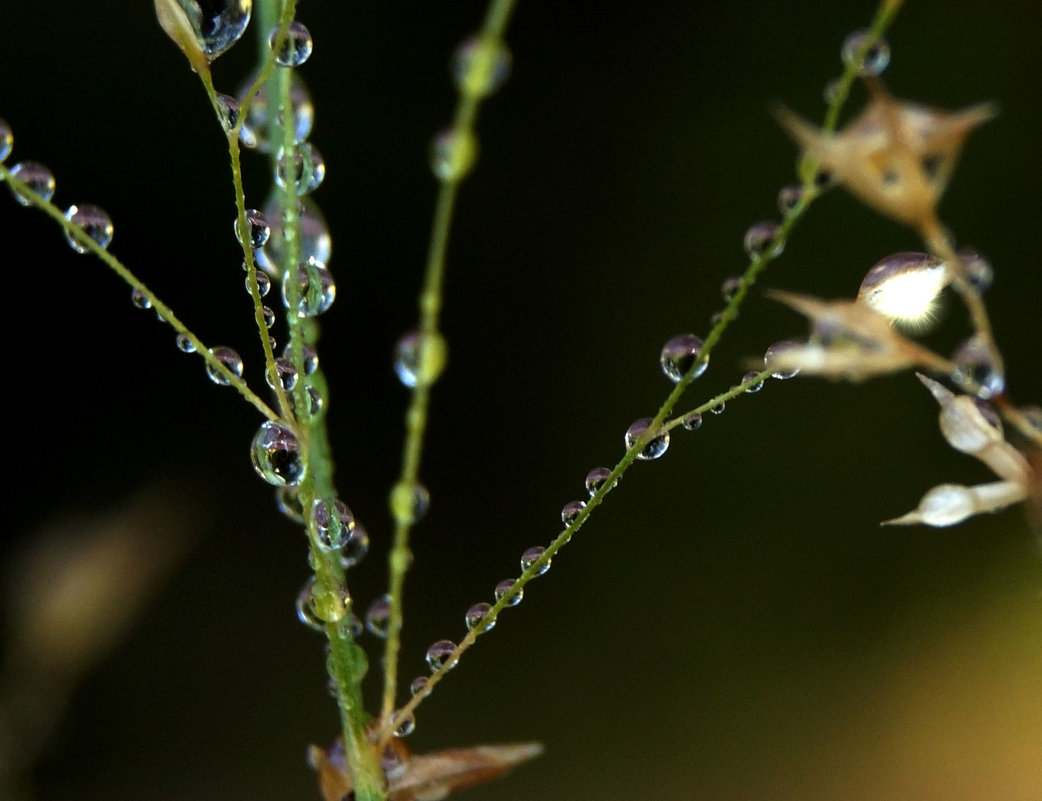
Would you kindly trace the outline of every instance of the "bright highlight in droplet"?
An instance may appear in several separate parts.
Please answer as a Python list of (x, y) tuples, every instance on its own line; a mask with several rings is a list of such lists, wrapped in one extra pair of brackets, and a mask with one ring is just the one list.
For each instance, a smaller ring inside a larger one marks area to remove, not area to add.
[(858, 301), (899, 323), (916, 328), (924, 328), (933, 321), (939, 295), (951, 279), (946, 263), (942, 260), (924, 253), (900, 253), (888, 257), (875, 265), (867, 274), (858, 293)]

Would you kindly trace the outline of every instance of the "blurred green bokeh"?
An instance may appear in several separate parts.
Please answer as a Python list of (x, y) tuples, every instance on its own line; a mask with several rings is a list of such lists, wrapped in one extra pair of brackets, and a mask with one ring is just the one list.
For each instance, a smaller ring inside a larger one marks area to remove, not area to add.
[[(909, 374), (855, 386), (804, 380), (772, 383), (674, 442), (661, 462), (635, 465), (610, 501), (423, 708), (410, 744), (418, 751), (482, 742), (541, 739), (548, 753), (505, 781), (468, 791), (467, 799), (908, 799), (1035, 801), (1042, 796), (1042, 582), (1039, 547), (1019, 508), (949, 530), (880, 528), (878, 522), (909, 511), (935, 483), (988, 481), (981, 465), (948, 449), (936, 428), (936, 404)], [(462, 189), (450, 249), (444, 320), (451, 362), (435, 393), (423, 475), (433, 495), (430, 516), (415, 530), (415, 563), (407, 589), (403, 683), (424, 672), (421, 655), (432, 640), (462, 636), (464, 610), (517, 570), (520, 551), (555, 536), (560, 506), (582, 495), (585, 471), (621, 457), (625, 426), (654, 412), (669, 388), (656, 365), (661, 342), (681, 331), (707, 332), (723, 279), (744, 269), (741, 237), (750, 223), (776, 216), (776, 190), (792, 180), (796, 151), (767, 113), (776, 100), (816, 120), (845, 35), (872, 18), (872, 2), (520, 4), (509, 34), (515, 73), (479, 119), (480, 163)], [(39, 799), (276, 801), (319, 797), (304, 761), (305, 745), (333, 737), (336, 713), (325, 691), (322, 642), (296, 622), (292, 602), (307, 573), (303, 540), (250, 470), (245, 448), (260, 419), (233, 394), (216, 388), (101, 264), (72, 254), (49, 219), (0, 198), (8, 297), (16, 340), (9, 347), (8, 437), (14, 439), (5, 566), (47, 521), (73, 523), (122, 507), (143, 486), (163, 485), (187, 500), (199, 542), (130, 635), (82, 684), (36, 771)], [(351, 577), (359, 606), (381, 593), (389, 522), (385, 497), (397, 471), (405, 396), (389, 367), (393, 341), (413, 323), (435, 188), (424, 158), (430, 136), (449, 121), (455, 99), (445, 66), (453, 46), (480, 24), (483, 2), (300, 4), (316, 50), (302, 72), (317, 105), (314, 137), (330, 171), (315, 199), (331, 225), (339, 299), (323, 321), (322, 361), (332, 386), (330, 416), (342, 496), (373, 536), (373, 554)], [(259, 354), (230, 225), (234, 214), (225, 149), (200, 86), (154, 21), (151, 4), (3, 2), (0, 113), (16, 132), (12, 160), (37, 159), (55, 171), (58, 203), (99, 203), (115, 220), (114, 250), (207, 342), (238, 347), (259, 379)], [(1034, 2), (909, 2), (889, 36), (894, 58), (885, 76), (895, 95), (949, 109), (996, 99), (1003, 113), (971, 137), (940, 213), (961, 243), (988, 254), (997, 272), (988, 300), (1015, 402), (1040, 402), (1038, 218), (1042, 177), (1038, 39), (1042, 13)], [(852, 297), (868, 267), (887, 254), (919, 247), (913, 234), (834, 191), (819, 201), (763, 284), (828, 297)], [(731, 385), (771, 342), (804, 334), (805, 322), (756, 293), (691, 394), (691, 406)], [(251, 67), (247, 41), (215, 63), (217, 88), (233, 94)], [(947, 349), (969, 332), (961, 306), (951, 301), (931, 342)], [(262, 205), (267, 180), (261, 159), (247, 154), (247, 194)]]

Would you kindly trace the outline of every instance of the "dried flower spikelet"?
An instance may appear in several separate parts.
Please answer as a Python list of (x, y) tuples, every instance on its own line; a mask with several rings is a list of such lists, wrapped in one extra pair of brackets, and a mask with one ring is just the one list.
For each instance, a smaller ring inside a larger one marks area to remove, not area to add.
[[(414, 756), (401, 740), (392, 739), (385, 750), (381, 761), (387, 782), (387, 801), (440, 801), (453, 791), (500, 776), (516, 766), (541, 754), (544, 748), (538, 743), (521, 743), (502, 745), (479, 746), (463, 749), (450, 749)], [(320, 788), (325, 801), (342, 801), (347, 797), (353, 797), (353, 782), (342, 743), (339, 739), (327, 751), (312, 745), (309, 750), (309, 762), (319, 775)]]
[(918, 373), (918, 378), (931, 392), (941, 407), (939, 422), (941, 431), (947, 442), (955, 449), (974, 456), (985, 464), (1000, 477), (1026, 488), (1029, 484), (1031, 469), (1026, 458), (1012, 445), (1004, 439), (1001, 422), (997, 416), (985, 415), (985, 408), (973, 397), (966, 395), (956, 395), (938, 382)]
[(876, 82), (871, 82), (873, 97), (864, 111), (841, 131), (832, 133), (823, 132), (783, 106), (776, 111), (779, 121), (802, 148), (806, 157), (814, 160), (859, 199), (886, 215), (905, 223), (917, 225), (934, 218), (934, 210), (950, 179), (966, 136), (976, 127), (996, 115), (994, 104), (982, 104), (957, 112), (948, 112), (894, 99)]
[(188, 59), (193, 70), (198, 73), (208, 72), (210, 60), (204, 52), (197, 39), (192, 23), (184, 6), (177, 0), (154, 0), (156, 14), (160, 25), (166, 33), (183, 52)]
[(903, 252), (888, 256), (875, 264), (867, 273), (858, 292), (857, 300), (896, 323), (914, 330), (923, 330), (933, 321), (938, 297), (943, 289), (952, 281), (952, 275), (945, 261), (926, 253)]
[(954, 484), (941, 484), (928, 491), (921, 500), (917, 509), (901, 517), (886, 521), (882, 525), (903, 525), (922, 524), (938, 527), (955, 525), (976, 514), (997, 511), (1026, 499), (1028, 492), (1026, 487), (1010, 481), (1000, 481), (970, 487)]
[(890, 324), (888, 319), (865, 304), (854, 301), (823, 301), (812, 297), (774, 290), (766, 293), (772, 298), (807, 316), (812, 322), (813, 334), (811, 342), (794, 345), (772, 359), (772, 368), (783, 370), (799, 369), (803, 373), (856, 381), (917, 366), (929, 369), (943, 369), (947, 362), (931, 351), (901, 336)]

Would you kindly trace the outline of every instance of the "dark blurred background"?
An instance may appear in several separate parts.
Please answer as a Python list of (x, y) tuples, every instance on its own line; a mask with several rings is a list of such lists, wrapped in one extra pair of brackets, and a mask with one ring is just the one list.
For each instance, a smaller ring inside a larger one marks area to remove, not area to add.
[[(507, 780), (467, 792), (480, 799), (1042, 799), (1042, 556), (1020, 507), (948, 530), (878, 527), (912, 508), (935, 483), (991, 480), (983, 466), (947, 447), (936, 428), (936, 404), (910, 374), (853, 386), (809, 379), (772, 383), (675, 441), (662, 461), (636, 465), (604, 508), (420, 710), (414, 750), (537, 738), (548, 752)], [(585, 471), (622, 456), (622, 433), (634, 418), (652, 415), (669, 388), (656, 363), (661, 343), (678, 332), (707, 333), (723, 279), (744, 269), (741, 235), (752, 222), (776, 216), (776, 191), (792, 179), (797, 152), (767, 112), (776, 100), (818, 120), (843, 37), (870, 20), (875, 4), (820, 1), (519, 5), (509, 35), (514, 74), (480, 114), (480, 164), (462, 188), (450, 249), (444, 316), (451, 363), (436, 389), (423, 471), (433, 508), (414, 534), (415, 563), (407, 588), (402, 682), (426, 671), (421, 658), (431, 640), (462, 637), (464, 610), (517, 570), (520, 551), (556, 535), (560, 506), (582, 495)], [(321, 639), (296, 622), (293, 601), (307, 574), (303, 539), (250, 469), (246, 446), (261, 419), (232, 392), (208, 382), (199, 359), (176, 352), (173, 333), (130, 305), (127, 289), (97, 261), (72, 254), (51, 220), (0, 197), (9, 319), (7, 524), (1, 560), (10, 581), (33, 544), (63, 531), (71, 544), (112, 520), (137, 520), (136, 542), (184, 542), (185, 557), (157, 586), (140, 619), (83, 677), (37, 759), (34, 784), (40, 800), (275, 801), (318, 798), (304, 747), (333, 738), (337, 715), (325, 689)], [(373, 553), (350, 577), (360, 607), (383, 591), (389, 521), (385, 497), (398, 468), (405, 394), (389, 366), (393, 341), (414, 322), (435, 187), (425, 162), (428, 139), (449, 121), (456, 98), (445, 68), (454, 45), (479, 26), (485, 3), (363, 3), (300, 3), (316, 49), (302, 73), (317, 106), (313, 141), (327, 158), (328, 178), (314, 198), (331, 226), (338, 301), (322, 321), (321, 361), (331, 382), (330, 422), (341, 494), (373, 536)], [(56, 203), (99, 203), (116, 222), (112, 249), (208, 343), (238, 347), (258, 388), (261, 363), (231, 229), (234, 211), (223, 141), (199, 84), (144, 2), (40, 3), (4, 0), (0, 112), (16, 133), (11, 160), (41, 160), (57, 175)], [(961, 244), (982, 250), (997, 270), (988, 298), (1015, 402), (1040, 402), (1038, 218), (1042, 178), (1037, 3), (911, 1), (889, 36), (894, 56), (886, 77), (895, 95), (950, 109), (995, 99), (1002, 115), (973, 135), (940, 211)], [(850, 297), (878, 258), (919, 247), (914, 235), (835, 190), (817, 204), (762, 284), (827, 297)], [(772, 341), (805, 334), (805, 322), (756, 293), (691, 394), (691, 406), (730, 386)], [(250, 69), (252, 36), (214, 64), (217, 88), (233, 94)], [(963, 309), (952, 301), (932, 342), (947, 349), (969, 332)], [(260, 206), (268, 189), (263, 161), (245, 154), (247, 199)]]

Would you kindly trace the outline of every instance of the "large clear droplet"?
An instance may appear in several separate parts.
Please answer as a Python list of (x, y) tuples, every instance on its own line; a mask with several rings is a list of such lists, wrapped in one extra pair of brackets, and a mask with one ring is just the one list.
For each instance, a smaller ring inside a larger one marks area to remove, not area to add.
[[(298, 245), (299, 263), (315, 262), (324, 265), (328, 264), (331, 256), (332, 242), (327, 223), (321, 212), (311, 199), (301, 201), (298, 207), (297, 227), (299, 232)], [(258, 266), (276, 276), (281, 275), (285, 267), (286, 247), (284, 232), (285, 228), (277, 198), (273, 197), (265, 207), (265, 215), (268, 220), (271, 233), (267, 244), (255, 253)]]
[[(312, 375), (318, 366), (318, 358), (316, 350), (311, 345), (303, 344), (301, 347), (301, 358), (304, 375)], [(282, 351), (282, 357), (292, 361), (293, 355), (293, 348), (291, 344), (287, 344)]]
[(491, 609), (492, 605), (486, 602), (480, 602), (471, 606), (467, 611), (465, 615), (465, 624), (468, 631), (473, 631), (478, 630), (478, 633), (484, 633), (492, 629), (495, 625), (495, 619), (486, 620), (482, 625), (482, 620), (487, 616)]
[(4, 161), (9, 155), (13, 146), (13, 133), (8, 123), (4, 119), (0, 118), (0, 162)]
[[(270, 235), (270, 228), (265, 214), (257, 209), (247, 209), (245, 212), (246, 222), (250, 247), (254, 249), (260, 248), (267, 242)], [(237, 239), (242, 245), (243, 237), (239, 229), (239, 222), (237, 218), (232, 225)]]
[(844, 64), (855, 67), (859, 75), (864, 77), (877, 76), (883, 72), (889, 64), (890, 56), (890, 48), (885, 39), (878, 37), (871, 41), (869, 31), (861, 30), (850, 34), (844, 41), (841, 52), (841, 57)]
[(196, 346), (189, 336), (184, 333), (178, 333), (175, 339), (176, 347), (182, 352), (188, 354), (194, 353), (196, 350)]
[[(660, 353), (660, 364), (663, 372), (672, 382), (679, 382), (694, 365), (704, 344), (700, 338), (692, 334), (682, 334), (674, 337), (666, 342)], [(708, 366), (708, 359), (702, 361), (692, 377), (697, 378), (703, 374)]]
[(277, 185), (281, 187), (291, 186), (296, 195), (301, 196), (308, 194), (317, 189), (324, 179), (326, 170), (324, 159), (318, 149), (309, 142), (301, 142), (293, 151), (291, 157), (287, 156), (283, 147), (279, 148), (276, 164), (275, 179)]
[(993, 353), (984, 340), (975, 334), (963, 343), (954, 354), (955, 369), (951, 378), (967, 391), (975, 393), (979, 398), (988, 399), (1002, 394), (1005, 387), (1005, 377), (1001, 366), (996, 363)]
[(284, 280), (282, 294), (285, 307), (292, 308), (291, 291), (295, 287), (297, 316), (303, 318), (315, 317), (328, 310), (336, 296), (336, 286), (331, 272), (321, 263), (312, 259), (299, 265), (295, 278), (295, 285), (291, 285), (289, 278)]
[(568, 527), (575, 522), (586, 507), (585, 501), (577, 500), (568, 503), (562, 508), (561, 515), (562, 522)]
[(519, 588), (515, 589), (516, 579), (504, 579), (498, 583), (494, 589), (494, 597), (497, 602), (504, 600), (506, 606), (516, 606), (523, 600), (523, 589)]
[(265, 421), (254, 436), (251, 446), (251, 456), (254, 468), (260, 477), (274, 486), (298, 486), (306, 473), (306, 464), (300, 452), (300, 443), (295, 433), (287, 425), (274, 421)]
[(927, 253), (903, 252), (890, 255), (876, 263), (868, 272), (863, 280), (857, 296), (858, 301), (880, 313), (897, 321), (917, 325), (928, 323), (932, 317), (936, 299), (951, 279), (946, 262)]
[[(526, 571), (538, 562), (544, 554), (546, 550), (544, 546), (532, 546), (523, 552), (520, 562), (522, 571)], [(550, 569), (551, 560), (549, 558), (536, 569), (536, 575), (541, 575), (546, 573)]]
[(496, 91), (508, 78), (512, 63), (512, 57), (508, 48), (500, 41), (478, 35), (465, 40), (457, 49), (453, 57), (451, 68), (453, 78), (459, 91), (463, 94), (479, 97), (485, 97)]
[(395, 738), (402, 738), (407, 736), (415, 731), (416, 725), (415, 716), (412, 714), (408, 714), (397, 726), (392, 733)]
[(344, 542), (341, 548), (341, 565), (346, 569), (357, 565), (368, 553), (370, 541), (367, 531), (363, 526), (356, 524), (350, 534)]
[(605, 484), (608, 480), (611, 474), (611, 469), (604, 467), (598, 467), (589, 471), (585, 479), (585, 486), (588, 492), (591, 497), (597, 493)]
[(765, 369), (773, 369), (772, 377), (776, 379), (783, 380), (789, 379), (794, 377), (800, 372), (798, 367), (784, 370), (774, 369), (777, 358), (786, 352), (802, 347), (800, 343), (794, 341), (784, 340), (772, 344), (766, 351), (764, 357), (764, 361)]
[(372, 602), (368, 608), (365, 617), (365, 628), (379, 638), (387, 638), (390, 624), (391, 602), (389, 595), (383, 595)]
[[(242, 124), (240, 131), (240, 140), (244, 146), (267, 152), (277, 148), (280, 142), (272, 142), (271, 120), (272, 106), (268, 94), (268, 83), (261, 87), (251, 103)], [(304, 82), (296, 71), (290, 75), (290, 125), (294, 142), (299, 143), (307, 139), (311, 132), (314, 120), (314, 109), (310, 95)], [(238, 96), (241, 103), (253, 82), (255, 75), (241, 87)]]
[(690, 412), (681, 417), (681, 424), (684, 429), (688, 431), (694, 431), (699, 429), (702, 424), (702, 417), (700, 413), (696, 412)]
[(229, 95), (218, 93), (216, 97), (216, 102), (218, 118), (225, 131), (232, 131), (238, 122), (241, 109), (239, 101), (235, 98)]
[[(108, 214), (102, 209), (96, 206), (86, 204), (81, 206), (73, 205), (68, 208), (65, 213), (65, 219), (82, 230), (84, 234), (102, 248), (107, 248), (113, 237), (113, 224)], [(66, 229), (65, 236), (67, 241), (74, 251), (81, 254), (87, 253), (90, 249), (72, 236)]]
[(414, 696), (416, 695), (425, 689), (429, 681), (428, 677), (422, 676), (414, 678), (410, 684), (410, 694)]
[(313, 576), (306, 586), (307, 594), (302, 593), (298, 598), (298, 615), (301, 614), (301, 607), (305, 610), (304, 615), (322, 625), (339, 623), (347, 618), (350, 613), (351, 599), (346, 589), (340, 585), (335, 585), (331, 587), (322, 587)]
[(447, 362), (447, 345), (443, 336), (437, 331), (427, 335), (417, 330), (405, 334), (396, 344), (394, 354), (394, 369), (400, 381), (407, 387), (430, 386), (439, 378)]
[(433, 140), (430, 150), (430, 165), (433, 173), (439, 180), (447, 182), (458, 182), (467, 175), (475, 163), (477, 155), (477, 142), (473, 134), (468, 130), (447, 130), (438, 134)]
[(432, 673), (444, 668), (449, 669), (453, 668), (457, 664), (456, 660), (450, 661), (452, 655), (456, 648), (455, 644), (448, 640), (439, 640), (431, 645), (426, 652), (426, 661), (428, 666)]
[(241, 38), (245, 31), (250, 19), (252, 8), (252, 0), (177, 0), (178, 5), (182, 8), (199, 46), (205, 54), (211, 58), (215, 58), (225, 52)]
[(406, 482), (398, 482), (392, 490), (390, 497), (390, 505), (393, 517), (401, 525), (413, 525), (423, 518), (429, 509), (430, 499), (428, 491), (424, 485), (418, 482)]
[[(652, 460), (660, 458), (667, 450), (669, 446), (669, 432), (665, 431), (649, 439), (635, 456), (640, 460)], [(652, 418), (641, 418), (634, 422), (626, 431), (624, 439), (627, 449), (632, 448), (651, 426)]]
[(355, 519), (353, 514), (344, 502), (339, 499), (332, 500), (326, 499), (314, 499), (312, 506), (312, 517), (320, 547), (326, 550), (339, 550), (355, 528)]
[[(11, 168), (10, 172), (12, 176), (22, 182), (45, 201), (50, 201), (55, 191), (55, 180), (53, 175), (47, 167), (36, 162), (28, 161), (18, 163)], [(11, 183), (11, 190), (15, 199), (23, 206), (31, 206), (33, 201), (26, 195), (18, 192)]]
[(309, 30), (305, 25), (297, 21), (292, 21), (289, 26), (286, 37), (277, 48), (278, 28), (273, 29), (269, 37), (269, 46), (274, 52), (274, 59), (277, 65), (284, 67), (298, 67), (305, 63), (311, 55), (313, 50), (313, 41)]
[[(242, 378), (244, 366), (241, 356), (232, 348), (225, 346), (217, 346), (210, 349), (210, 353), (228, 369), (234, 376)], [(229, 385), (230, 381), (220, 372), (208, 363), (206, 365), (207, 374), (214, 383), (223, 386)]]

